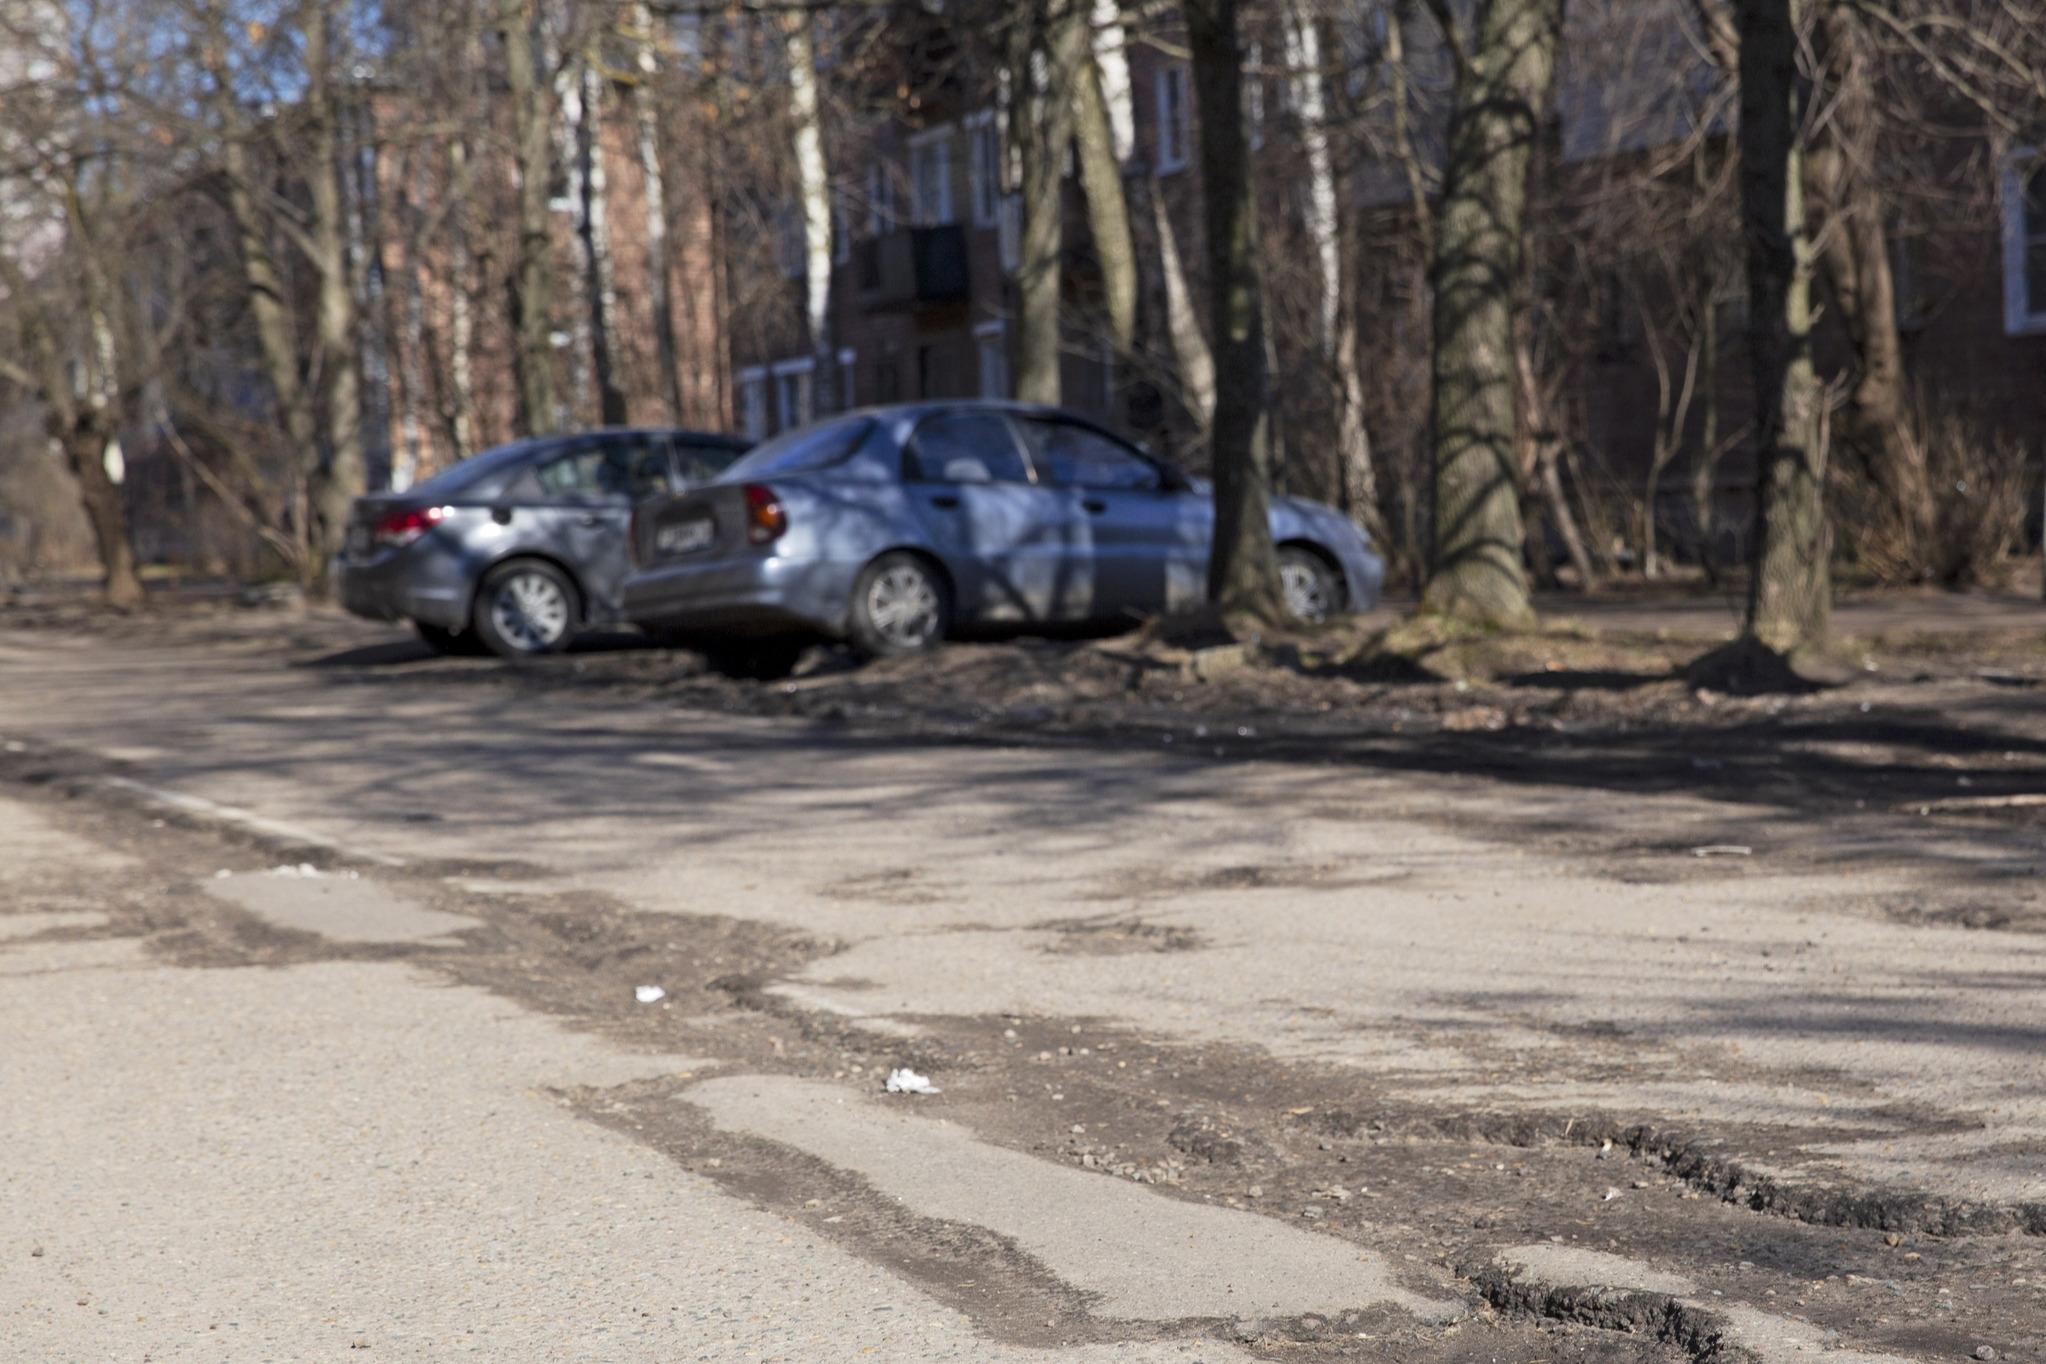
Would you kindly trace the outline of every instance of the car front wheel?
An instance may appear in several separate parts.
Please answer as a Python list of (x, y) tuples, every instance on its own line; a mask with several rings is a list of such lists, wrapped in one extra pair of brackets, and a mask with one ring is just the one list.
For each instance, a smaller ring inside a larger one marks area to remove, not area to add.
[(931, 563), (909, 553), (895, 552), (879, 556), (862, 571), (853, 589), (849, 633), (854, 647), (869, 657), (885, 657), (926, 651), (944, 638), (950, 626), (951, 604), (949, 585)]
[(1278, 552), (1278, 562), (1284, 605), (1289, 613), (1306, 624), (1320, 625), (1341, 612), (1345, 606), (1344, 586), (1336, 573), (1318, 554), (1297, 546), (1285, 546)]
[(485, 577), (477, 596), (473, 625), (478, 638), (493, 652), (504, 658), (518, 659), (552, 653), (564, 648), (572, 636), (576, 611), (577, 591), (566, 575), (549, 564), (528, 560), (502, 564)]

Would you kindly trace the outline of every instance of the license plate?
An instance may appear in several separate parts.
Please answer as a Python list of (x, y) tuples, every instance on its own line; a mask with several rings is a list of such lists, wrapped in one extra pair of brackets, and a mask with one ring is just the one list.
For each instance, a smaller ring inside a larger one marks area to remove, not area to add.
[(715, 525), (710, 517), (701, 516), (658, 527), (655, 536), (655, 546), (658, 552), (668, 555), (686, 554), (707, 548), (715, 541)]

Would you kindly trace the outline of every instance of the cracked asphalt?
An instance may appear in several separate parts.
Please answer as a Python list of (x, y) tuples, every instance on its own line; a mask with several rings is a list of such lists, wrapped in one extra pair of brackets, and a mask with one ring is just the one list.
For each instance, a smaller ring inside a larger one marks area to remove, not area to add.
[[(2029, 903), (2046, 854), (2036, 826), (1842, 817), (1706, 792), (1624, 790), (1239, 752), (1219, 760), (1114, 743), (941, 738), (880, 724), (730, 714), (547, 684), (474, 663), (385, 665), (369, 627), (250, 614), (204, 630), (0, 630), (0, 1109), (0, 1354), (23, 1359), (438, 1359), (1397, 1360), (2040, 1359), (2046, 1332), (2046, 942), (2027, 913), (1969, 919), (1970, 905)], [(883, 1095), (895, 1065), (931, 1074), (938, 1096)], [(1736, 830), (1748, 854), (1696, 857)]]

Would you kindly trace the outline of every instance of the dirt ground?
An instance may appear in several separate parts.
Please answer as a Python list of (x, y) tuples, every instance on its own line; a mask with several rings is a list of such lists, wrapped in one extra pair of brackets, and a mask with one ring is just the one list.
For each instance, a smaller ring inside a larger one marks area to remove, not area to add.
[[(1896, 1359), (2037, 1358), (2046, 1334), (2046, 1178), (2019, 1196), (1973, 1197), (1794, 1171), (1794, 1151), (1840, 1134), (1736, 1117), (1654, 1119), (1595, 1103), (1521, 1106), (1422, 1097), (1396, 1074), (1258, 1045), (1056, 1012), (896, 1012), (896, 1032), (817, 1003), (865, 990), (842, 938), (740, 913), (648, 912), (624, 893), (478, 843), (383, 868), (110, 795), (103, 779), (135, 760), (32, 734), (0, 753), (3, 789), (137, 867), (89, 897), (103, 924), (42, 929), (37, 943), (137, 938), (174, 970), (289, 970), (323, 963), (401, 961), (630, 1050), (716, 1058), (718, 1072), (864, 1087), (898, 1064), (946, 1076), (945, 1117), (983, 1143), (1202, 1205), (1251, 1211), (1382, 1253), (1406, 1290), (1465, 1300), (1476, 1312), (1446, 1326), (1382, 1308), (1197, 1325), (1198, 1335), (1266, 1359), (1681, 1359), (1786, 1357), (1723, 1334), (1716, 1299), (1809, 1325), (1814, 1348), (1881, 1351)], [(1695, 690), (1680, 671), (1722, 625), (1651, 603), (1400, 669), (1363, 649), (1370, 626), (1253, 649), (1185, 649), (1145, 638), (989, 641), (865, 668), (823, 649), (789, 682), (752, 683), (706, 675), (692, 656), (617, 637), (526, 667), (432, 656), (408, 639), (331, 614), (198, 602), (144, 618), (115, 618), (74, 603), (17, 604), (0, 616), (15, 641), (91, 639), (132, 652), (162, 646), (228, 670), (283, 656), (326, 696), (371, 711), (405, 705), (654, 710), (804, 722), (858, 741), (1071, 754), (1171, 754), (1227, 783), (1308, 768), (1504, 792), (1497, 800), (1402, 811), (1484, 841), (1537, 840), (1545, 857), (1617, 886), (1714, 888), (1756, 862), (1785, 880), (1906, 867), (1853, 911), (1882, 923), (2005, 935), (2031, 953), (2046, 916), (2046, 612), (2014, 598), (1971, 613), (1916, 598), (1845, 611), (1859, 672), (1843, 685), (1804, 695), (1744, 699)], [(1105, 1320), (1070, 1283), (999, 1232), (890, 1202), (857, 1172), (727, 1124), (691, 1096), (697, 1075), (562, 1089), (559, 1101), (720, 1187), (900, 1276), (1004, 1345), (1048, 1349), (1184, 1338), (1188, 1325)], [(1224, 859), (1114, 881), (1031, 930), (1044, 959), (1141, 973), (1210, 951), (1209, 928), (1146, 909), (1180, 899), (1357, 886), (1351, 862)], [(355, 944), (277, 927), (204, 889), (216, 877), (257, 875), (283, 854), (376, 884), (474, 924), (454, 941)], [(1682, 1274), (1680, 1295), (1501, 1269), (1509, 1246), (1565, 1247)], [(914, 914), (927, 892), (912, 867), (841, 868), (834, 895)], [(1573, 1039), (1591, 1057), (1623, 1056), (1630, 1027), (1590, 1022)], [(1628, 820), (1609, 812), (1683, 798), (1715, 809), (1708, 818)], [(44, 884), (9, 907), (36, 913), (78, 904), (77, 887)], [(616, 987), (625, 978), (662, 981), (668, 999), (646, 1010)], [(1485, 1063), (1512, 1082), (1521, 1059), (1504, 1050)], [(1585, 792), (1578, 816), (1553, 795)], [(1947, 870), (1922, 875), (1935, 843)]]

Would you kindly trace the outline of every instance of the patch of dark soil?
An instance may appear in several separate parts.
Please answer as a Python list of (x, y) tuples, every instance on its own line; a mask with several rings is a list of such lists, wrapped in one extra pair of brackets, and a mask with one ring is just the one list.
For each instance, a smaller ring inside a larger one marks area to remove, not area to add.
[(1070, 919), (1054, 921), (1041, 926), (1059, 936), (1045, 950), (1059, 954), (1102, 956), (1196, 951), (1206, 944), (1194, 930), (1131, 918), (1112, 919)]

